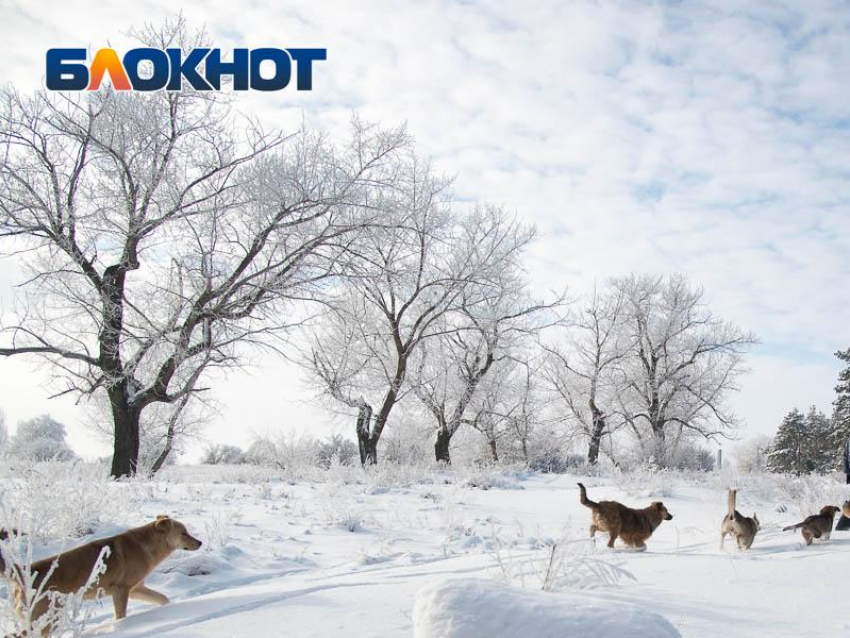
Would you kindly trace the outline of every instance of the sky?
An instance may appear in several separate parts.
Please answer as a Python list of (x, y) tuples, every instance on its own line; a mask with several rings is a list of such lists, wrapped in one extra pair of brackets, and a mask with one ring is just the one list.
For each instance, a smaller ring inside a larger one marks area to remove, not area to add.
[[(631, 272), (684, 273), (703, 288), (714, 313), (758, 335), (760, 342), (746, 361), (750, 370), (731, 402), (747, 426), (741, 435), (772, 434), (787, 411), (815, 404), (829, 412), (840, 365), (833, 352), (850, 347), (850, 108), (850, 12), (844, 2), (673, 2), (515, 2), (383, 1), (283, 3), (206, 1), (187, 4), (147, 0), (125, 3), (0, 1), (0, 48), (6, 61), (0, 79), (28, 92), (43, 86), (45, 50), (59, 46), (122, 47), (127, 29), (164, 21), (181, 9), (192, 27), (205, 26), (215, 47), (323, 47), (329, 59), (314, 64), (312, 92), (250, 93), (238, 106), (272, 126), (291, 131), (303, 121), (340, 135), (353, 113), (388, 126), (406, 123), (419, 151), (452, 176), (459, 198), (500, 204), (538, 227), (539, 238), (529, 254), (528, 271), (536, 290), (569, 288), (577, 294), (607, 277)], [(273, 358), (256, 358), (248, 368), (212, 380), (222, 408), (205, 433), (212, 440), (245, 445), (254, 433), (348, 431), (350, 424), (323, 411), (297, 370)], [(47, 371), (27, 360), (0, 359), (0, 406), (12, 422), (48, 411), (67, 423), (71, 444), (87, 456), (108, 452), (82, 425), (84, 411), (68, 399), (52, 400)], [(19, 276), (13, 260), (0, 259), (0, 300), (8, 311)]]

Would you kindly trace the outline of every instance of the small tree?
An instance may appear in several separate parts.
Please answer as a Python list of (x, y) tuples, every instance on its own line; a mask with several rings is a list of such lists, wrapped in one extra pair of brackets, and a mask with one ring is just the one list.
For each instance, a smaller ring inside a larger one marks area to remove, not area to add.
[(807, 437), (808, 435), (805, 417), (799, 410), (795, 408), (785, 416), (773, 441), (767, 460), (767, 471), (781, 473), (793, 473), (799, 476), (807, 471), (806, 456)]
[(772, 448), (773, 443), (772, 438), (766, 435), (756, 435), (740, 444), (733, 452), (737, 468), (739, 472), (749, 474), (762, 472), (766, 470), (768, 462), (768, 456)]
[(482, 388), (479, 396), (465, 421), (487, 439), (493, 461), (506, 460), (527, 462), (531, 460), (529, 452), (532, 439), (539, 426), (551, 424), (551, 419), (546, 418), (547, 397), (540, 389), (541, 361), (538, 357), (525, 360), (510, 359), (504, 362)]
[(209, 444), (206, 448), (201, 463), (210, 465), (231, 464), (236, 464), (242, 462), (244, 452), (238, 447), (233, 445), (223, 444)]
[(842, 450), (834, 445), (835, 435), (832, 420), (814, 406), (811, 406), (805, 417), (805, 427), (807, 432), (806, 443), (804, 450), (806, 473), (823, 473), (833, 471), (836, 467), (836, 461)]
[(9, 454), (21, 459), (35, 461), (58, 460), (70, 460), (76, 456), (66, 442), (65, 426), (48, 415), (42, 415), (19, 423), (15, 434), (12, 438), (9, 447)]
[(835, 454), (836, 461), (834, 469), (843, 469), (843, 453), (850, 440), (850, 349), (844, 351), (840, 351), (835, 354), (846, 366), (839, 374), (838, 384), (835, 388), (836, 398), (833, 404), (833, 412), (832, 419), (833, 427), (832, 444)]

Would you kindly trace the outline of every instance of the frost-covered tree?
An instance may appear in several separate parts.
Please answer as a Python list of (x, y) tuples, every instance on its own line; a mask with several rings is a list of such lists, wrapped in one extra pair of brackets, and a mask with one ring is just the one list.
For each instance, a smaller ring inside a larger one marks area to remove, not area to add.
[(233, 445), (223, 444), (209, 444), (205, 449), (204, 455), (200, 463), (211, 465), (228, 464), (236, 464), (242, 462), (244, 452), (238, 447)]
[[(531, 238), (531, 231), (517, 227), (511, 219), (499, 215), (489, 236), (490, 241), (507, 243), (510, 251), (500, 251), (497, 246), (481, 246), (482, 253), (506, 253), (500, 260), (500, 271), (483, 284), (474, 280), (464, 295), (476, 303), (462, 303), (457, 311), (443, 317), (441, 334), (421, 346), (412, 382), (416, 395), (435, 423), (436, 437), (434, 448), (436, 461), (450, 463), (450, 443), (465, 421), (467, 413), (480, 391), (481, 385), (496, 365), (516, 365), (515, 361), (537, 347), (537, 337), (542, 330), (558, 321), (556, 310), (563, 302), (563, 295), (552, 301), (534, 300), (527, 291), (529, 283), (521, 275), (520, 252), (514, 248), (525, 243)], [(512, 237), (497, 229), (503, 223), (516, 234)], [(485, 290), (475, 290), (483, 285)]]
[(600, 292), (595, 287), (587, 301), (579, 301), (580, 306), (567, 326), (565, 343), (546, 345), (548, 354), (543, 376), (548, 386), (553, 392), (570, 428), (581, 434), (587, 442), (586, 462), (592, 465), (597, 464), (604, 437), (612, 435), (624, 422), (617, 413), (618, 398), (624, 391), (624, 377), (619, 368), (622, 361), (632, 353), (632, 341), (622, 325), (625, 318), (624, 305), (625, 290), (614, 286)]
[(675, 275), (670, 277), (630, 276), (612, 280), (611, 287), (623, 294), (624, 302), (622, 326), (630, 346), (630, 353), (618, 366), (622, 391), (617, 395), (618, 411), (647, 455), (657, 464), (664, 465), (670, 443), (678, 440), (684, 430), (705, 438), (726, 437), (738, 427), (738, 419), (727, 403), (729, 393), (738, 389), (737, 378), (743, 371), (743, 356), (756, 341), (752, 334), (714, 316), (705, 303), (703, 289), (692, 287), (684, 276)]
[(773, 445), (773, 439), (766, 435), (756, 435), (743, 442), (734, 450), (733, 454), (736, 466), (739, 472), (748, 474), (762, 472), (767, 469), (768, 457)]
[(359, 236), (350, 248), (358, 257), (351, 263), (343, 285), (327, 304), (327, 312), (314, 326), (311, 351), (306, 364), (321, 391), (342, 405), (357, 411), (356, 431), (362, 464), (377, 464), (377, 445), (396, 406), (416, 389), (412, 365), (422, 345), (459, 328), (450, 318), (463, 309), (475, 308), (498, 293), (502, 263), (509, 263), (528, 240), (499, 208), (479, 207), (467, 214), (452, 207), (448, 180), (434, 173), (428, 164), (412, 154), (398, 156), (390, 189), (381, 184), (368, 198), (373, 208), (381, 212), (382, 222)]
[[(383, 160), (407, 141), (403, 130), (384, 131), (355, 122), (348, 140), (335, 146), (321, 133), (302, 130), (286, 136), (236, 113), (232, 96), (219, 92), (119, 92), (108, 88), (73, 95), (41, 91), (27, 97), (9, 87), (0, 92), (0, 250), (20, 256), (28, 275), (17, 298), (16, 316), (0, 327), (0, 356), (37, 356), (48, 360), (57, 379), (58, 393), (107, 394), (114, 428), (112, 475), (134, 475), (138, 464), (142, 415), (157, 403), (173, 404), (204, 389), (198, 383), (210, 367), (237, 365), (246, 345), (268, 346), (296, 322), (302, 300), (316, 297), (323, 282), (337, 274), (348, 238), (372, 218), (372, 207), (362, 197), (365, 185), (384, 182)], [(191, 48), (204, 42), (181, 21), (137, 34), (144, 46)]]
[(529, 452), (533, 437), (539, 432), (540, 426), (551, 425), (553, 419), (546, 413), (550, 400), (541, 383), (542, 357), (531, 357), (526, 360), (507, 359), (482, 386), (480, 395), (469, 411), (469, 415), (464, 421), (484, 436), (488, 444), (493, 461), (505, 460), (527, 462), (531, 460)]
[(17, 458), (34, 461), (59, 460), (70, 460), (76, 456), (66, 442), (66, 433), (65, 426), (48, 415), (42, 415), (19, 423), (15, 435), (11, 438), (8, 450), (9, 454)]

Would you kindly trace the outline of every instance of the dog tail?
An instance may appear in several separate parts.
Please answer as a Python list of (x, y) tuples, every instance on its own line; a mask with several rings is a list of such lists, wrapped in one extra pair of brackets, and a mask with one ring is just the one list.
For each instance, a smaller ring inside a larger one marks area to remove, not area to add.
[(729, 489), (727, 499), (727, 516), (731, 519), (733, 519), (735, 515), (736, 505), (736, 496), (737, 490), (733, 489)]
[(580, 489), (580, 501), (582, 505), (592, 508), (597, 506), (598, 504), (592, 501), (587, 498), (587, 494), (585, 486), (581, 483), (577, 483)]
[(796, 524), (788, 526), (783, 528), (782, 531), (786, 531), (798, 529), (804, 526), (806, 522), (801, 522)]

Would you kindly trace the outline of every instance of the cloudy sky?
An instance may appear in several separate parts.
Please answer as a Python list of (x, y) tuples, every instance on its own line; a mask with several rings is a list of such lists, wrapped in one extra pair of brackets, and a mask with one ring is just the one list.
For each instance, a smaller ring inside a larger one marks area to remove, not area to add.
[[(388, 125), (406, 122), (421, 151), (454, 176), (459, 197), (502, 204), (539, 227), (540, 237), (528, 264), (537, 289), (569, 285), (576, 292), (607, 276), (632, 272), (682, 272), (704, 287), (715, 313), (757, 333), (762, 341), (749, 359), (751, 371), (734, 403), (749, 427), (744, 433), (772, 433), (788, 409), (815, 404), (828, 411), (839, 366), (833, 352), (850, 346), (850, 105), (850, 12), (844, 2), (636, 2), (514, 2), (384, 1), (280, 3), (206, 1), (181, 7), (193, 27), (205, 25), (216, 47), (325, 47), (329, 59), (314, 66), (314, 91), (249, 95), (241, 104), (271, 126), (290, 128), (302, 121), (339, 132), (354, 112)], [(54, 46), (122, 46), (127, 28), (172, 17), (180, 4), (162, 1), (127, 3), (0, 1), (0, 43), (5, 61), (2, 79), (30, 91), (42, 86), (45, 50)], [(295, 371), (262, 359), (249, 370), (215, 382), (224, 410), (207, 432), (213, 438), (243, 445), (253, 433), (314, 424), (323, 432), (334, 424), (312, 404)], [(92, 455), (99, 449), (79, 424), (82, 412), (67, 401), (46, 403), (45, 373), (24, 361), (0, 360), (0, 405), (12, 421), (49, 410), (67, 422), (74, 445)], [(15, 264), (0, 260), (0, 298), (8, 307)]]

